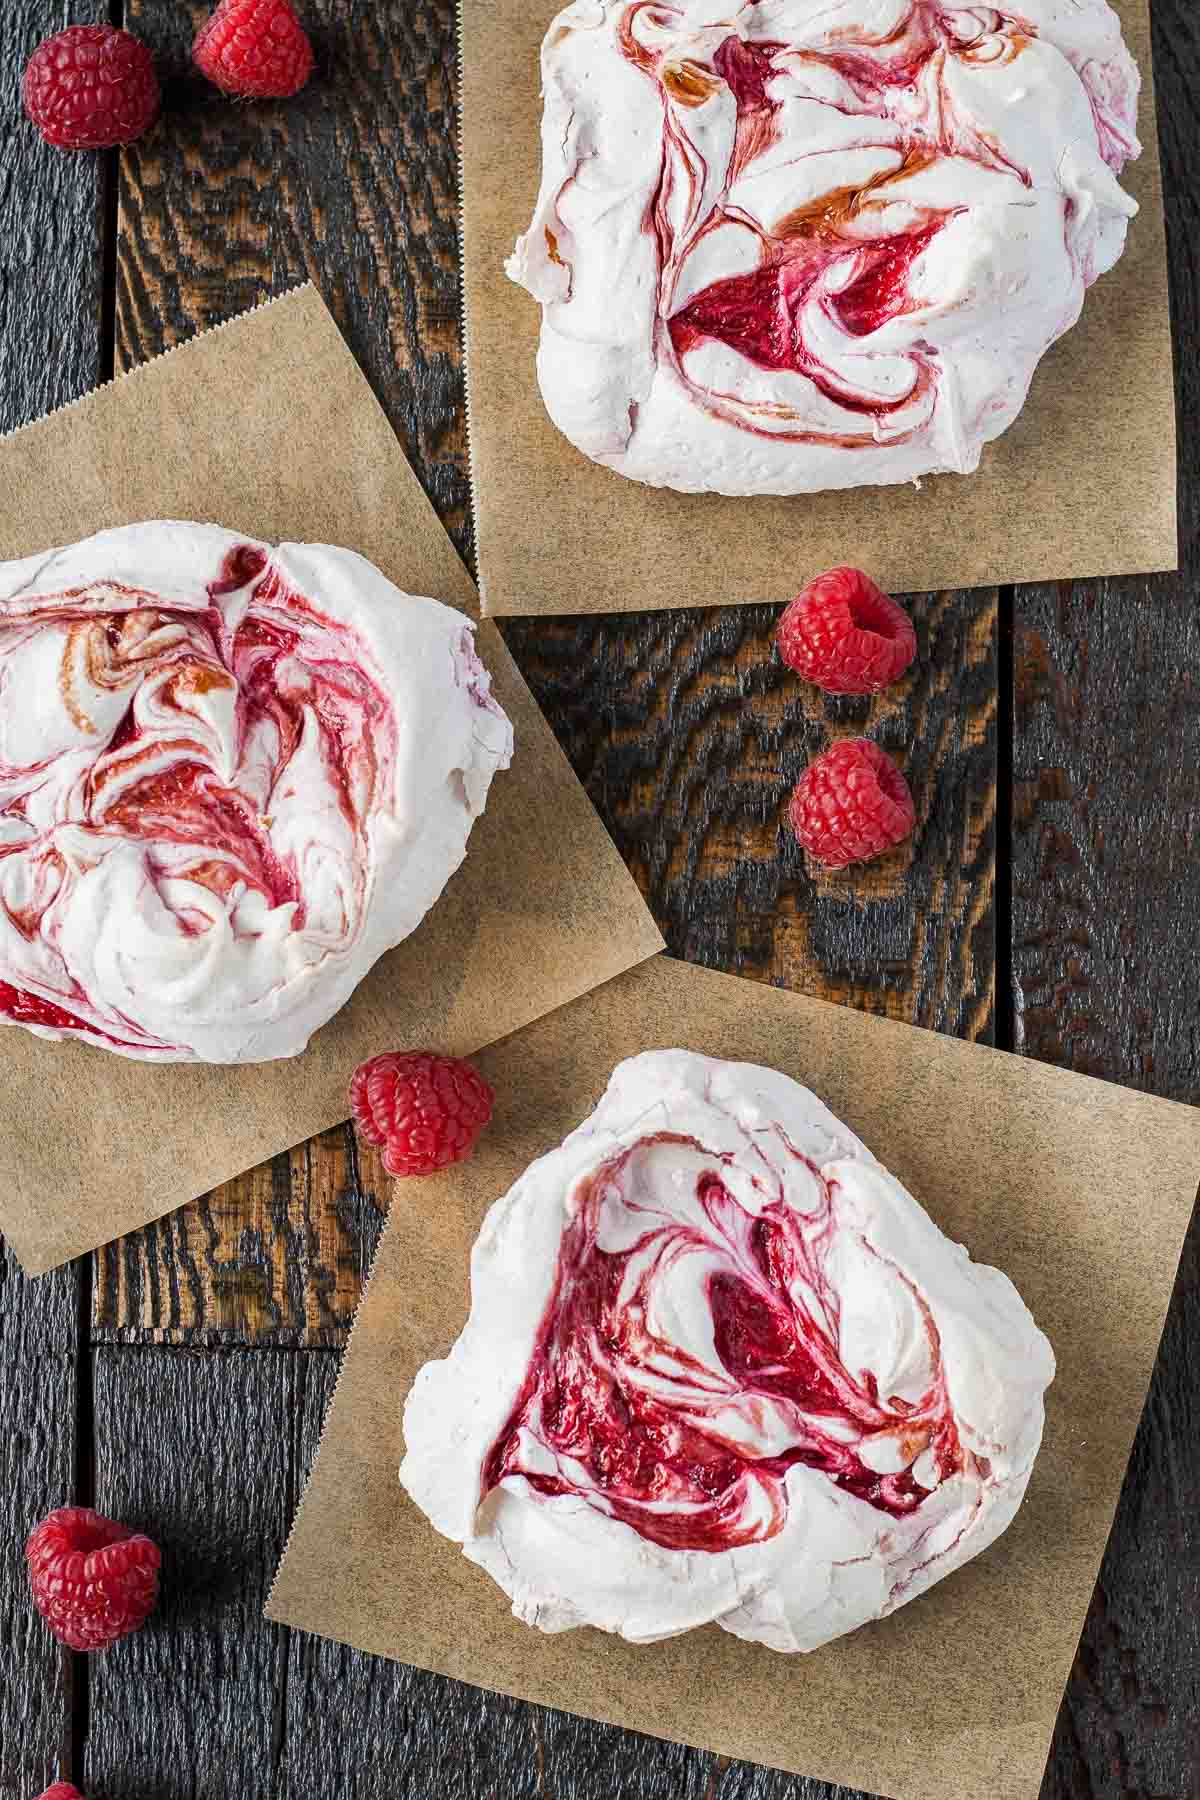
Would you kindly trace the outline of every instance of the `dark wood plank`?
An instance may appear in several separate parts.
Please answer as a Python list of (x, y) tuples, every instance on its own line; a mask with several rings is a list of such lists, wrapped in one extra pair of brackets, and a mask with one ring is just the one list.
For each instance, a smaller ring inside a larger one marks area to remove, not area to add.
[(375, 1150), (356, 1144), (352, 1130), (343, 1126), (240, 1176), (195, 1203), (103, 1248), (96, 1256), (95, 1331), (104, 1341), (190, 1345), (244, 1343), (285, 1347), (337, 1347), (345, 1343), (385, 1212), (388, 1180)]
[(307, 1357), (273, 1353), (214, 1353), (105, 1347), (95, 1356), (96, 1505), (154, 1536), (164, 1552), (161, 1607), (142, 1631), (92, 1660), (85, 1791), (141, 1800), (277, 1800), (279, 1727), (285, 1702), (286, 1635), (266, 1625), (261, 1613), (294, 1506), (295, 1422), (302, 1414)]
[(106, 157), (64, 154), (45, 145), (20, 110), (20, 74), (31, 52), (45, 36), (70, 24), (95, 22), (109, 15), (103, 0), (5, 0), (0, 10), (0, 432), (7, 432), (90, 390), (101, 371), (101, 214), (109, 167)]
[[(1196, 577), (1192, 558), (1182, 578), (1078, 585), (1019, 592), (1016, 603), (1012, 965), (1017, 1046), (1028, 1054), (1193, 1103), (1200, 1097), (1196, 970), (1200, 965), (1200, 914), (1196, 906), (1196, 830), (1200, 815), (1200, 690), (1190, 673), (1200, 667), (1200, 629), (1190, 597)], [(1194, 1602), (1200, 1578), (1200, 1229), (1192, 1229), (1146, 1412), (1060, 1722), (1045, 1792), (1057, 1800), (1160, 1800), (1200, 1792), (1200, 1618)]]
[(31, 1604), (23, 1544), (31, 1530), (48, 1511), (75, 1498), (77, 1362), (81, 1332), (79, 1269), (67, 1268), (33, 1281), (23, 1276), (0, 1238), (0, 1641), (4, 1669), (0, 1682), (0, 1795), (35, 1795), (72, 1765), (72, 1657), (58, 1646)]
[[(906, 681), (875, 700), (825, 699), (782, 666), (772, 644), (779, 608), (735, 608), (632, 617), (505, 622), (505, 634), (570, 759), (644, 891), (675, 955), (959, 1035), (989, 1039), (993, 988), (997, 650), (997, 598), (993, 589), (970, 593), (918, 596), (911, 602), (919, 640), (919, 657)], [(871, 734), (904, 765), (914, 792), (919, 823), (911, 843), (876, 863), (834, 874), (811, 871), (783, 822), (788, 795), (806, 764), (834, 735)], [(816, 571), (797, 567), (797, 587)]]
[[(0, 1793), (34, 1795), (60, 1774), (72, 1773), (72, 1659), (55, 1643), (30, 1604), (23, 1552), (26, 1535), (46, 1512), (76, 1497), (78, 1378), (82, 1329), (80, 1268), (68, 1268), (34, 1281), (27, 1280), (0, 1241), (0, 1636), (4, 1661), (0, 1690)], [(30, 52), (51, 30), (107, 16), (102, 0), (7, 0), (0, 12), (0, 433), (8, 432), (94, 386), (101, 367), (101, 203), (107, 171), (103, 158), (65, 156), (45, 146), (19, 110), (19, 77)]]
[(1012, 939), (1016, 1047), (1033, 1056), (1172, 1097), (1194, 1101), (1200, 1093), (1196, 971), (1200, 942), (1196, 855), (1200, 805), (1200, 628), (1192, 596), (1200, 566), (1180, 576), (1020, 590), (1016, 599)]

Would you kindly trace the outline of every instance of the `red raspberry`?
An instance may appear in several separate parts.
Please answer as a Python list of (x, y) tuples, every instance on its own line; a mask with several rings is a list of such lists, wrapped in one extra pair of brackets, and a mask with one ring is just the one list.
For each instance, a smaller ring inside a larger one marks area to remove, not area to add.
[(799, 843), (819, 862), (834, 869), (876, 857), (906, 838), (913, 829), (916, 812), (907, 782), (892, 760), (871, 741), (858, 738), (839, 741), (809, 764), (796, 787), (789, 806), (790, 823)]
[(295, 94), (307, 83), (314, 65), (313, 48), (289, 0), (223, 0), (194, 40), (192, 54), (195, 64), (208, 79), (229, 94), (254, 97), (286, 97)]
[(54, 1783), (51, 1787), (44, 1791), (38, 1800), (86, 1800), (80, 1790), (69, 1782), (63, 1781)]
[(34, 52), (25, 69), (22, 86), (24, 110), (49, 144), (66, 149), (99, 149), (133, 142), (151, 126), (160, 111), (161, 94), (150, 50), (131, 33), (106, 24), (73, 26), (44, 41)]
[(899, 678), (916, 657), (916, 633), (906, 612), (861, 571), (841, 566), (815, 578), (787, 607), (778, 625), (777, 642), (784, 662), (827, 693), (862, 694), (878, 692)]
[(355, 1071), (350, 1088), (350, 1104), (355, 1124), (366, 1142), (384, 1148), (384, 1167), (395, 1176), (427, 1174), (470, 1156), (477, 1138), (490, 1119), (494, 1102), (493, 1090), (467, 1061), (429, 1053), (395, 1053), (382, 1055), (363, 1064)]
[(54, 1510), (31, 1534), (25, 1547), (34, 1603), (56, 1637), (76, 1651), (100, 1650), (141, 1626), (157, 1601), (160, 1550), (150, 1539), (102, 1516), (90, 1508), (71, 1507)]

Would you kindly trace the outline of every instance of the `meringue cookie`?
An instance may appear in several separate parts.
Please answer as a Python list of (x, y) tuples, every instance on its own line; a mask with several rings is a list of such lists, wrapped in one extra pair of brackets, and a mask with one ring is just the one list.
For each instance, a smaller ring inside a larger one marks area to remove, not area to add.
[(645, 1643), (710, 1623), (781, 1652), (809, 1651), (899, 1607), (988, 1546), (1007, 1527), (1022, 1500), (1043, 1432), (1043, 1391), (1054, 1376), (1053, 1352), (1006, 1275), (973, 1262), (814, 1095), (776, 1071), (675, 1050), (644, 1053), (619, 1065), (596, 1112), (492, 1206), (473, 1252), (471, 1317), (448, 1358), (421, 1370), (405, 1406), (402, 1484), (429, 1519), (512, 1598), (514, 1615), (549, 1633), (587, 1624)]
[(294, 1056), (347, 999), (376, 960), (414, 930), (460, 862), (496, 771), (509, 765), (513, 733), (473, 647), (473, 626), (437, 601), (405, 595), (360, 555), (327, 546), (258, 543), (214, 526), (158, 521), (104, 532), (77, 545), (0, 566), (0, 1016), (54, 1040), (73, 1036), (135, 1059), (235, 1063)]
[(575, 0), (556, 19), (543, 43), (543, 176), (532, 222), (506, 267), (544, 308), (537, 376), (552, 421), (584, 454), (636, 480), (686, 491), (784, 495), (975, 470), (983, 447), (1017, 418), (1041, 355), (1078, 319), (1087, 286), (1119, 259), (1136, 205), (1117, 184), (1124, 162), (1140, 153), (1135, 126), (1140, 79), (1108, 0), (1026, 0), (1005, 8), (932, 0), (643, 0)]

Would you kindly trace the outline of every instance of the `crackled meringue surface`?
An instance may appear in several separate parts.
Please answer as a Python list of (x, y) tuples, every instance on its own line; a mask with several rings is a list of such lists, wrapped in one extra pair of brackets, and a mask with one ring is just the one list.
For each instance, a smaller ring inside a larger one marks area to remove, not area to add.
[(513, 735), (474, 649), (471, 624), (438, 601), (405, 595), (360, 555), (328, 545), (262, 544), (213, 526), (161, 520), (104, 532), (76, 545), (0, 566), (0, 1017), (53, 1039), (73, 1036), (132, 1058), (237, 1063), (294, 1056), (344, 1002), (378, 957), (415, 929), (461, 861), (494, 774), (509, 763)]
[(1024, 0), (1004, 7), (919, 0), (576, 0), (557, 16), (543, 44), (543, 179), (532, 222), (506, 266), (544, 307), (537, 375), (552, 421), (583, 453), (633, 479), (687, 491), (782, 495), (975, 470), (983, 447), (1017, 418), (1041, 355), (1078, 320), (1087, 286), (1119, 259), (1135, 204), (1117, 184), (1124, 163), (1141, 152), (1135, 130), (1140, 79), (1108, 0)]
[(597, 1110), (554, 1151), (534, 1163), (488, 1213), (473, 1254), (471, 1317), (448, 1358), (422, 1369), (405, 1404), (402, 1483), (431, 1521), (510, 1595), (515, 1615), (547, 1632), (588, 1624), (645, 1643), (710, 1622), (781, 1652), (809, 1651), (904, 1604), (994, 1541), (1020, 1506), (1043, 1432), (1043, 1392), (1055, 1374), (1053, 1352), (1006, 1275), (971, 1260), (814, 1095), (774, 1070), (667, 1049), (620, 1063)]

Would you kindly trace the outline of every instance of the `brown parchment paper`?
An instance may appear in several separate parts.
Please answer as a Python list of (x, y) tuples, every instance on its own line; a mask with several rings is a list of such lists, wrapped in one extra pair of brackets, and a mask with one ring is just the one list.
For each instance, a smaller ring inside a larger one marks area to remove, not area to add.
[(1165, 236), (1152, 75), (1148, 0), (1112, 0), (1145, 78), (1140, 121), (1145, 153), (1121, 178), (1142, 208), (1118, 268), (1090, 288), (1081, 322), (1043, 359), (1023, 414), (1005, 436), (987, 448), (976, 475), (929, 478), (921, 484), (779, 499), (690, 496), (641, 486), (589, 461), (556, 432), (541, 403), (534, 363), (541, 309), (503, 273), (503, 261), (530, 220), (540, 174), (539, 46), (559, 0), (463, 0), (463, 234), (472, 461), (481, 593), (486, 614), (579, 613), (784, 600), (821, 569), (845, 562), (866, 568), (886, 587), (901, 592), (1171, 569), (1177, 566), (1175, 422)]
[[(15, 1027), (0, 1028), (0, 1226), (25, 1268), (36, 1273), (138, 1226), (346, 1116), (347, 1080), (359, 1060), (385, 1049), (428, 1045), (462, 1055), (517, 1028), (660, 949), (662, 940), (605, 831), (492, 625), (483, 624), (477, 642), (516, 732), (515, 762), (493, 785), (487, 811), (472, 833), (466, 861), (416, 933), (381, 962), (300, 1059), (239, 1068), (140, 1065), (85, 1045), (46, 1043)], [(76, 404), (0, 441), (0, 561), (141, 519), (175, 517), (215, 522), (263, 539), (331, 542), (360, 550), (401, 587), (478, 612), (474, 589), (361, 372), (316, 291), (308, 286), (190, 342)]]
[[(907, 1800), (1036, 1800), (1059, 1700), (1095, 1581), (1152, 1365), (1200, 1172), (1200, 1112), (948, 1038), (662, 958), (651, 961), (484, 1053), (479, 1062), (498, 1091), (497, 1113), (472, 1162), (429, 1182), (400, 1182), (306, 1494), (268, 1608), (269, 1617), (480, 1685), (683, 1742)], [(713, 1628), (640, 1649), (588, 1629), (547, 1638), (513, 1620), (503, 1594), (430, 1526), (398, 1486), (402, 1402), (421, 1363), (446, 1353), (466, 1318), (469, 1252), (487, 1207), (534, 1157), (554, 1145), (594, 1107), (618, 1059), (651, 1047), (677, 1046), (772, 1065), (815, 1088), (923, 1202), (943, 1229), (1013, 1277), (1058, 1354), (1044, 1446), (1019, 1519), (991, 1550), (894, 1616), (809, 1656), (781, 1657)]]

